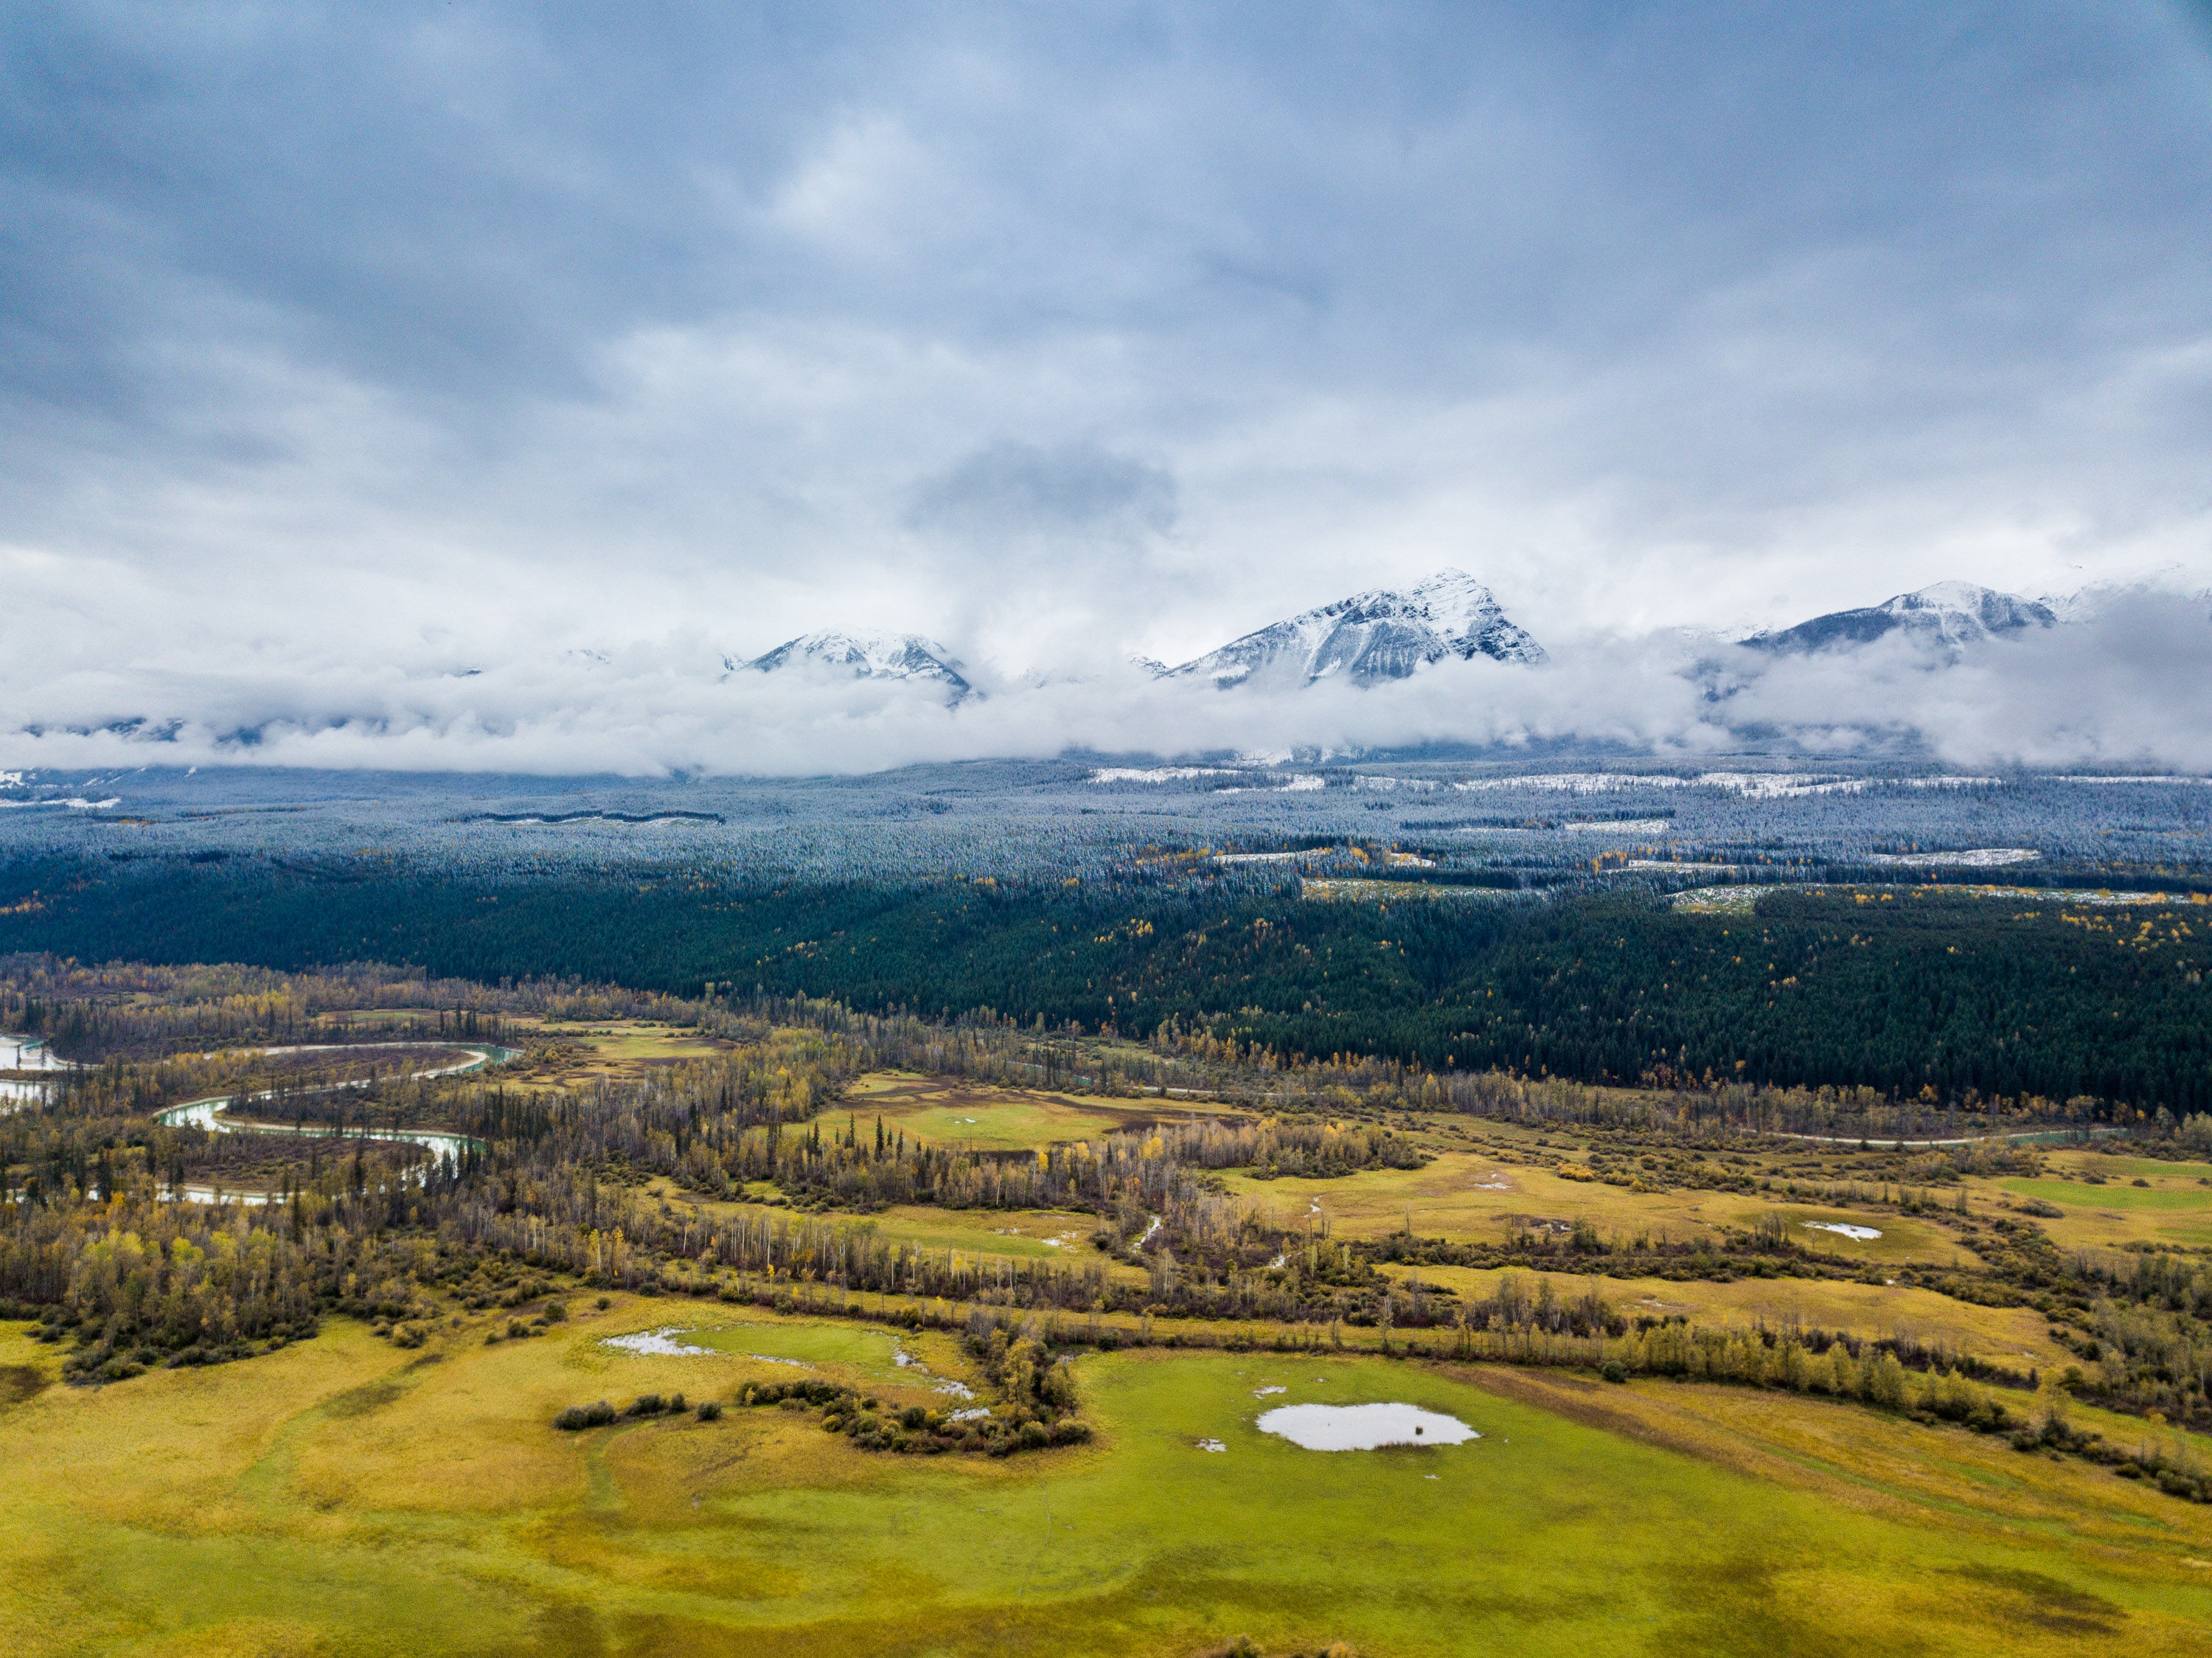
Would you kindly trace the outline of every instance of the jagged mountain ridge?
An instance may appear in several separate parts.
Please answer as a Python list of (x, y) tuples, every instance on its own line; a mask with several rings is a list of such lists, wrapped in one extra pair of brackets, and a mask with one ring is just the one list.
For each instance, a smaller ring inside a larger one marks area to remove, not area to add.
[(2057, 626), (2060, 618), (2051, 604), (1964, 582), (1944, 582), (1892, 598), (1877, 606), (1826, 613), (1778, 631), (1761, 631), (1739, 642), (1746, 647), (1781, 654), (1850, 649), (1900, 632), (1915, 642), (1954, 652), (1997, 638), (2016, 637), (2034, 629)]
[(1209, 677), (1220, 688), (1255, 684), (1289, 690), (1336, 677), (1363, 685), (1404, 678), (1448, 657), (1468, 659), (1480, 654), (1506, 662), (1536, 664), (1547, 659), (1541, 644), (1507, 618), (1490, 589), (1463, 571), (1445, 569), (1403, 590), (1374, 589), (1297, 614), (1230, 643), (1212, 653), (1165, 671), (1165, 677)]
[(917, 682), (936, 686), (954, 704), (976, 693), (948, 650), (932, 639), (915, 634), (860, 633), (831, 630), (800, 636), (747, 661), (725, 657), (726, 672), (744, 669), (765, 673), (796, 670), (820, 676)]
[[(1402, 589), (1372, 589), (1286, 618), (1177, 667), (1133, 658), (1141, 668), (1164, 679), (1210, 679), (1218, 687), (1247, 686), (1285, 692), (1333, 679), (1363, 686), (1401, 680), (1451, 656), (1534, 665), (1547, 660), (1543, 646), (1506, 616), (1491, 589), (1462, 570), (1447, 569)], [(1747, 648), (1778, 655), (1849, 650), (1898, 635), (1952, 655), (1982, 643), (2059, 625), (2063, 618), (2055, 605), (1963, 582), (1943, 581), (1870, 607), (1826, 613), (1785, 629), (1754, 634), (1737, 642)], [(821, 677), (909, 682), (933, 689), (953, 704), (979, 694), (945, 647), (922, 635), (829, 630), (801, 636), (750, 661), (725, 657), (726, 671), (803, 671)]]

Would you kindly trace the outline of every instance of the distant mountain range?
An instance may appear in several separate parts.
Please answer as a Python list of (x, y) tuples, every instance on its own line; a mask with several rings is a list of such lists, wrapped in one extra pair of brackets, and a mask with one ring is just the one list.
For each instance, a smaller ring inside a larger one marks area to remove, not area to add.
[(1446, 569), (1404, 590), (1378, 589), (1356, 594), (1281, 620), (1164, 673), (1164, 677), (1209, 679), (1220, 687), (1246, 686), (1291, 690), (1333, 678), (1364, 685), (1405, 678), (1445, 659), (1486, 656), (1505, 662), (1533, 664), (1545, 661), (1546, 651), (1528, 632), (1508, 619), (1489, 588), (1462, 571)]
[[(1329, 680), (1364, 686), (1403, 680), (1446, 660), (1480, 657), (1531, 667), (1547, 661), (1544, 647), (1507, 617), (1491, 589), (1464, 571), (1447, 568), (1404, 588), (1370, 590), (1284, 619), (1177, 667), (1137, 658), (1139, 667), (1162, 680), (1210, 680), (1215, 686), (1283, 693)], [(1948, 655), (2061, 625), (2063, 614), (2052, 603), (1947, 581), (1869, 607), (1832, 613), (1736, 642), (1746, 649), (1777, 655), (1848, 651), (1895, 636)], [(954, 704), (979, 693), (946, 648), (921, 635), (830, 631), (802, 636), (750, 661), (725, 658), (725, 669), (914, 683)]]
[(1896, 634), (1949, 652), (2057, 625), (2061, 618), (2050, 604), (1961, 582), (1946, 582), (1893, 597), (1877, 606), (1825, 614), (1778, 631), (1762, 631), (1740, 642), (1747, 647), (1782, 654), (1848, 649)]
[[(1511, 663), (1540, 664), (1547, 654), (1531, 635), (1508, 619), (1489, 588), (1462, 571), (1446, 569), (1403, 590), (1374, 589), (1291, 616), (1176, 667), (1142, 660), (1142, 667), (1163, 679), (1210, 679), (1216, 686), (1290, 690), (1332, 678), (1362, 686), (1404, 678), (1443, 660), (1481, 655)], [(726, 670), (807, 673), (826, 677), (914, 681), (936, 689), (954, 703), (977, 693), (945, 648), (921, 635), (823, 631), (793, 639), (750, 661), (725, 657)]]
[(921, 635), (823, 631), (794, 638), (749, 661), (724, 657), (725, 671), (793, 672), (821, 678), (913, 681), (935, 689), (950, 703), (957, 703), (975, 693), (954, 658), (942, 645)]

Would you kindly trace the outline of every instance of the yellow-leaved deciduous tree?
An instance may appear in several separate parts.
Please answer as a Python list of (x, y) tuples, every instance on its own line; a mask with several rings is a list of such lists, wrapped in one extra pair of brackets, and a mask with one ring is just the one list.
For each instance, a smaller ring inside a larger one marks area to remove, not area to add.
[(1902, 1409), (1906, 1402), (1907, 1378), (1904, 1368), (1891, 1353), (1881, 1352), (1863, 1365), (1862, 1389), (1863, 1395), (1869, 1402), (1887, 1409)]
[(1844, 1345), (1839, 1341), (1829, 1348), (1825, 1362), (1826, 1390), (1839, 1398), (1856, 1397), (1860, 1390), (1860, 1367)]

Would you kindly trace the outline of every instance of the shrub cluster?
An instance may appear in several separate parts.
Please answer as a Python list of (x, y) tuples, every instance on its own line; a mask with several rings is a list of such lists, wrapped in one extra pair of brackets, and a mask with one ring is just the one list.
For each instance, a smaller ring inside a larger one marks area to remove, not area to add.
[[(683, 1393), (678, 1393), (665, 1398), (657, 1393), (641, 1395), (619, 1412), (605, 1399), (584, 1406), (573, 1406), (561, 1411), (554, 1419), (554, 1427), (568, 1432), (611, 1424), (622, 1418), (638, 1419), (681, 1414), (688, 1408)], [(699, 1419), (713, 1420), (720, 1415), (719, 1407), (702, 1405)], [(706, 1414), (712, 1408), (714, 1415)]]
[(1091, 1437), (1090, 1427), (1055, 1411), (1048, 1418), (1032, 1405), (1018, 1402), (990, 1412), (980, 1407), (947, 1411), (916, 1405), (888, 1411), (876, 1397), (823, 1381), (809, 1381), (746, 1386), (737, 1402), (744, 1405), (822, 1410), (824, 1431), (844, 1435), (860, 1448), (900, 1454), (983, 1454), (996, 1456), (1083, 1442)]
[(2197, 1503), (2212, 1504), (2212, 1471), (2179, 1439), (2171, 1452), (2146, 1442), (2131, 1451), (2115, 1445), (2097, 1431), (2079, 1429), (2067, 1421), (2061, 1408), (2048, 1409), (2039, 1424), (2027, 1425), (2010, 1437), (2014, 1448), (2029, 1454), (2045, 1449), (2072, 1454), (2109, 1467), (2120, 1478), (2150, 1482), (2166, 1495)]

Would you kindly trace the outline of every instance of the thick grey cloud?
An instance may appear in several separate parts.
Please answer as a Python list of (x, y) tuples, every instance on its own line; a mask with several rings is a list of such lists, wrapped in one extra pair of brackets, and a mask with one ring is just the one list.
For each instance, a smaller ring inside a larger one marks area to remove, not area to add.
[[(1180, 660), (1295, 609), (1450, 563), (1477, 571), (1562, 660), (1606, 661), (1607, 640), (1664, 626), (1778, 625), (1949, 576), (2036, 594), (2102, 580), (2212, 581), (2203, 457), (2212, 429), (2212, 77), (2196, 12), (2119, 0), (2109, 5), (757, 6), (21, 6), (0, 25), (0, 726), (179, 721), (204, 732), (348, 719), (363, 755), (457, 740), (489, 762), (559, 766), (562, 739), (687, 753), (693, 667), (838, 624), (933, 631), (986, 670), (1099, 680), (1130, 649)], [(888, 760), (897, 716), (821, 727), (763, 704), (743, 717), (798, 723), (710, 742), (739, 759)], [(1096, 720), (1045, 699), (1005, 741), (1094, 741)], [(610, 655), (614, 680), (569, 672), (579, 648)]]

